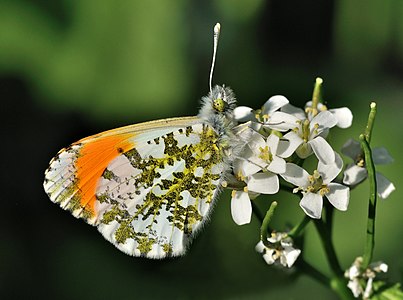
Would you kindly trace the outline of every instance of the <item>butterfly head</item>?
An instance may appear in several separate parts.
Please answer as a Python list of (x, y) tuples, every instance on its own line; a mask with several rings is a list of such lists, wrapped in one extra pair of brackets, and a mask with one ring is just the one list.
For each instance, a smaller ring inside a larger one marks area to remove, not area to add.
[(236, 106), (236, 100), (233, 91), (229, 87), (221, 86), (216, 85), (209, 94), (208, 96), (202, 98), (202, 106), (200, 112), (198, 116), (206, 120), (217, 117), (222, 117), (230, 119), (232, 118), (233, 111)]

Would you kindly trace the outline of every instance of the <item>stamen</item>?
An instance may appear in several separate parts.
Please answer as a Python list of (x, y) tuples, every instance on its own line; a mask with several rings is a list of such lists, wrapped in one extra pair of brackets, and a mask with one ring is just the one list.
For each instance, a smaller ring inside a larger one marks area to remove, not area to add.
[(330, 190), (328, 186), (327, 185), (323, 185), (321, 189), (319, 191), (320, 195), (323, 196), (328, 193), (330, 192)]
[(309, 175), (308, 178), (310, 184), (305, 190), (305, 192), (310, 192), (315, 193), (319, 192), (322, 196), (330, 191), (328, 187), (328, 186), (323, 184), (323, 180), (320, 174), (316, 169), (313, 173), (313, 175)]
[(244, 181), (245, 180), (245, 176), (243, 175), (241, 171), (240, 171), (236, 174), (235, 175), (236, 179), (240, 181)]
[(364, 167), (365, 165), (365, 160), (362, 158), (360, 158), (356, 163), (356, 165), (360, 167)]
[(272, 160), (273, 159), (272, 154), (269, 147), (266, 145), (264, 148), (260, 147), (259, 148), (260, 153), (258, 157), (266, 162), (270, 163)]
[(314, 127), (314, 133), (317, 134), (318, 134), (318, 130), (317, 129), (319, 128), (319, 124), (317, 123), (315, 123), (313, 127)]

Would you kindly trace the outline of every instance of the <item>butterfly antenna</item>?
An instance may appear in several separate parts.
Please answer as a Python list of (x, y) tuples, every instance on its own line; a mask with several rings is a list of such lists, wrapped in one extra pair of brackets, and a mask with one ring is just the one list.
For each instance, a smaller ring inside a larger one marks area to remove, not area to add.
[(216, 54), (217, 50), (218, 42), (220, 31), (221, 26), (220, 23), (217, 23), (214, 28), (214, 46), (212, 62), (210, 73), (209, 82), (210, 92), (212, 92), (212, 78), (214, 69)]

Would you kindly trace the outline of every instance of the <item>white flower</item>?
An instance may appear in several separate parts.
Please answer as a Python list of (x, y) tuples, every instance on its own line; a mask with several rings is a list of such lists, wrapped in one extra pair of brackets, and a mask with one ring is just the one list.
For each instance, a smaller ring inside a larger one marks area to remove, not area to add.
[(301, 252), (301, 250), (293, 247), (293, 240), (284, 233), (280, 233), (273, 232), (266, 242), (261, 241), (256, 245), (255, 250), (263, 255), (263, 257), (267, 264), (272, 265), (275, 261), (279, 260), (281, 264), (285, 267), (291, 268), (297, 259)]
[(300, 119), (307, 119), (311, 120), (320, 112), (324, 111), (328, 111), (333, 114), (333, 115), (337, 120), (336, 126), (344, 129), (350, 127), (352, 123), (353, 117), (351, 110), (349, 108), (345, 107), (333, 109), (328, 109), (327, 106), (318, 102), (316, 110), (312, 108), (312, 101), (308, 101), (305, 105), (305, 111), (290, 104), (285, 105), (281, 109), (281, 111), (292, 115)]
[[(362, 257), (357, 257), (351, 267), (345, 271), (345, 277), (349, 279), (349, 281), (347, 285), (350, 289), (355, 297), (358, 298), (361, 294), (363, 299), (367, 299), (371, 296), (373, 280), (376, 276), (376, 274), (382, 272), (386, 273), (388, 269), (388, 265), (384, 263), (380, 262), (376, 262), (369, 265), (367, 269), (362, 270), (362, 265), (363, 261)], [(365, 290), (364, 287), (364, 283), (365, 285)]]
[[(341, 151), (345, 155), (353, 159), (354, 163), (349, 164), (344, 172), (343, 183), (347, 185), (353, 186), (361, 182), (367, 178), (368, 174), (365, 165), (364, 155), (359, 142), (352, 139), (349, 139), (343, 146)], [(380, 198), (385, 199), (395, 190), (395, 185), (379, 172), (376, 172), (377, 190)], [(379, 165), (388, 164), (394, 161), (393, 160), (386, 148), (381, 147), (377, 147), (372, 149), (372, 158), (375, 165)]]
[(306, 214), (312, 218), (320, 219), (323, 205), (323, 196), (325, 196), (336, 209), (343, 211), (347, 210), (349, 202), (349, 188), (341, 184), (331, 182), (335, 179), (342, 169), (343, 163), (340, 156), (335, 151), (334, 153), (335, 160), (333, 164), (325, 164), (320, 161), (318, 163), (317, 170), (313, 171), (313, 175), (309, 175), (307, 171), (296, 165), (291, 163), (287, 163), (285, 174), (280, 174), (284, 179), (297, 187), (294, 191), (295, 192), (301, 191), (303, 196), (299, 204)]
[(279, 136), (272, 134), (266, 139), (257, 132), (253, 133), (248, 145), (241, 155), (241, 157), (234, 162), (234, 174), (237, 180), (245, 183), (245, 187), (241, 190), (232, 190), (231, 211), (233, 219), (236, 224), (241, 225), (249, 223), (251, 219), (252, 209), (250, 201), (251, 196), (255, 197), (259, 194), (276, 194), (279, 190), (279, 180), (277, 174), (285, 172), (286, 168), (286, 164), (285, 160), (277, 155), (277, 150), (279, 142)]
[[(280, 151), (283, 157), (287, 157), (295, 152), (301, 158), (306, 158), (314, 153), (320, 161), (326, 164), (330, 164), (334, 162), (334, 151), (325, 139), (328, 133), (328, 130), (337, 124), (337, 119), (328, 111), (321, 112), (310, 120), (303, 115), (297, 112), (291, 114), (282, 111), (274, 113), (268, 125), (269, 128), (284, 132), (292, 129), (282, 137), (290, 142), (285, 146), (281, 144)], [(290, 106), (287, 105), (287, 110), (290, 111)]]
[(244, 176), (249, 176), (255, 174), (260, 171), (268, 172), (268, 171), (273, 173), (278, 174), (285, 172), (286, 163), (282, 155), (278, 153), (278, 147), (280, 142), (280, 138), (275, 134), (271, 134), (266, 138), (259, 134), (255, 132), (253, 133), (247, 146), (245, 150), (241, 155), (243, 163), (240, 167), (242, 172)]
[[(337, 120), (337, 122), (336, 126), (337, 126), (344, 129), (350, 127), (352, 123), (353, 117), (352, 113), (350, 109), (346, 107), (332, 109), (328, 109), (327, 106), (321, 103), (318, 103), (317, 107), (316, 112), (325, 111), (327, 110), (333, 114)], [(312, 105), (312, 101), (308, 101), (305, 106), (305, 111), (309, 112), (307, 113), (315, 116), (315, 112), (313, 112)]]
[(271, 115), (285, 105), (289, 103), (288, 99), (285, 97), (280, 95), (276, 95), (269, 98), (262, 107), (260, 111), (256, 114), (252, 108), (245, 106), (239, 106), (235, 108), (233, 112), (235, 121), (242, 122), (252, 121), (252, 127), (259, 131), (261, 124), (264, 124), (270, 121)]
[(284, 105), (281, 109), (282, 112), (293, 115), (295, 117), (301, 120), (305, 119), (309, 118), (308, 117), (304, 110), (298, 107), (294, 106), (290, 104), (286, 104), (288, 105)]

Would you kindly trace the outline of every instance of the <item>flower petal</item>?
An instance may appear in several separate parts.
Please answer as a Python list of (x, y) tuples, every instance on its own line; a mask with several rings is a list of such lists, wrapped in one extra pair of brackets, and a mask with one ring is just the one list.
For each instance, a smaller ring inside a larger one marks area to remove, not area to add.
[(290, 157), (295, 151), (303, 142), (303, 140), (299, 135), (292, 131), (290, 131), (290, 132), (284, 135), (282, 139), (282, 140), (279, 141), (279, 144), (277, 150), (277, 156), (284, 158)]
[(329, 128), (325, 128), (325, 129), (321, 131), (318, 135), (319, 136), (320, 136), (326, 139), (328, 135), (330, 130)]
[(284, 266), (283, 259), (284, 257), (285, 261), (285, 266), (288, 266), (286, 267), (291, 268), (293, 264), (294, 264), (301, 252), (301, 250), (300, 249), (296, 249), (292, 247), (288, 246), (286, 246), (285, 248), (284, 246), (283, 252), (280, 261)]
[(277, 95), (270, 97), (265, 103), (262, 108), (262, 114), (265, 115), (267, 115), (266, 114), (270, 116), (274, 111), (276, 111), (285, 105), (289, 103), (289, 100), (285, 97), (281, 95)]
[(237, 106), (233, 111), (233, 116), (236, 121), (240, 122), (244, 122), (256, 120), (254, 113), (252, 108), (245, 106)]
[(276, 258), (275, 257), (273, 254), (275, 254), (275, 251), (272, 249), (267, 249), (265, 254), (263, 254), (263, 257), (264, 259), (268, 265), (272, 265), (275, 261)]
[(346, 107), (341, 107), (343, 108), (329, 109), (329, 111), (336, 117), (337, 121), (336, 127), (337, 126), (344, 129), (345, 128), (347, 128), (351, 126), (353, 118), (353, 115), (350, 109)]
[(329, 185), (328, 183), (329, 192), (325, 194), (325, 195), (331, 204), (337, 209), (341, 211), (346, 211), (348, 207), (350, 194), (350, 189), (347, 187), (343, 185), (336, 183), (330, 183)]
[(319, 136), (317, 136), (317, 137), (309, 141), (308, 143), (312, 148), (312, 149), (319, 161), (323, 163), (324, 164), (331, 164), (335, 162), (335, 152), (325, 139)]
[(372, 156), (374, 164), (388, 164), (393, 162), (394, 160), (391, 156), (386, 148), (382, 147), (377, 147), (372, 149)]
[(391, 182), (384, 176), (381, 173), (377, 172), (376, 173), (377, 187), (377, 191), (380, 198), (385, 199), (395, 190), (395, 187), (393, 183)]
[(258, 154), (260, 153), (259, 149), (260, 147), (264, 148), (266, 145), (266, 141), (262, 135), (257, 132), (255, 132), (251, 134), (248, 140), (248, 144), (250, 148), (251, 148), (253, 152)]
[[(259, 165), (263, 162), (255, 156), (255, 155), (249, 147), (245, 147), (241, 155), (242, 159), (239, 159), (235, 160), (234, 165), (234, 173), (236, 177), (242, 177), (240, 176), (246, 177), (250, 175), (254, 174), (258, 172), (263, 168)], [(254, 161), (258, 160), (258, 162)]]
[(307, 215), (312, 218), (319, 219), (321, 218), (322, 209), (323, 205), (323, 200), (321, 195), (314, 193), (306, 193), (303, 197), (300, 202), (300, 206)]
[(271, 153), (276, 154), (280, 138), (276, 135), (271, 133), (267, 139), (266, 144), (270, 149)]
[(242, 172), (241, 174), (245, 177), (247, 177), (257, 173), (262, 170), (262, 169), (266, 166), (260, 163), (262, 162), (261, 159), (258, 163), (253, 161), (254, 160), (250, 160), (248, 161), (244, 161), (242, 165)]
[(281, 232), (272, 232), (271, 236), (268, 237), (267, 240), (268, 241), (273, 244), (280, 242), (283, 238), (283, 236)]
[(355, 298), (358, 298), (363, 291), (358, 279), (353, 279), (355, 280), (350, 280), (347, 285), (347, 286), (352, 292)]
[(262, 240), (260, 240), (255, 247), (255, 251), (259, 252), (257, 253), (262, 253), (264, 252), (266, 248)]
[(310, 123), (310, 130), (311, 132), (315, 132), (315, 136), (319, 134), (325, 129), (334, 127), (337, 123), (337, 119), (336, 118), (333, 114), (328, 111), (322, 111), (313, 118)]
[(269, 121), (270, 122), (265, 124), (265, 125), (272, 129), (273, 129), (284, 132), (285, 131), (298, 127), (299, 125), (298, 126), (299, 119), (290, 114), (278, 111), (273, 113)]
[(366, 284), (365, 290), (363, 294), (363, 299), (369, 299), (370, 295), (372, 291), (372, 286), (374, 278), (373, 277), (369, 277)]
[(252, 211), (252, 206), (247, 192), (239, 191), (233, 191), (232, 194), (231, 207), (231, 211), (232, 217), (234, 221), (237, 225), (242, 225), (250, 223), (251, 219)]
[(254, 174), (260, 171), (261, 167), (258, 166), (254, 163), (250, 162), (250, 158), (254, 157), (253, 151), (248, 148), (250, 147), (245, 147), (244, 151), (243, 151), (240, 159), (236, 159), (234, 162), (234, 174), (236, 178), (242, 179), (242, 177), (246, 177), (250, 175)]
[[(310, 100), (311, 101), (306, 102), (305, 107), (306, 108), (311, 108), (312, 107), (312, 103), (314, 103)], [(321, 104), (319, 101), (318, 106), (318, 110), (319, 108), (319, 104)]]
[(382, 272), (386, 273), (388, 270), (388, 265), (382, 262), (383, 261), (380, 261), (372, 263), (368, 267), (378, 273)]
[(325, 184), (329, 183), (335, 179), (342, 169), (343, 167), (343, 161), (338, 153), (334, 152), (335, 161), (333, 163), (329, 164), (325, 164), (319, 160), (317, 169), (320, 174), (321, 174), (324, 184)]
[(273, 160), (271, 162), (267, 167), (268, 170), (276, 174), (280, 174), (285, 172), (286, 170), (286, 161), (282, 158), (275, 156), (273, 156)]
[(279, 174), (283, 179), (292, 184), (299, 187), (307, 187), (309, 184), (309, 175), (307, 171), (299, 166), (292, 163), (286, 163), (286, 169), (285, 173)]
[(248, 190), (252, 192), (255, 192), (263, 194), (274, 194), (278, 192), (279, 188), (279, 182), (278, 177), (277, 175), (270, 172), (265, 172), (261, 173), (257, 173), (252, 175), (249, 179), (247, 185)]
[(353, 264), (350, 268), (346, 270), (345, 275), (345, 277), (350, 278), (348, 279), (352, 280), (360, 275), (360, 269), (357, 265)]
[(282, 112), (290, 114), (299, 119), (302, 120), (306, 119), (306, 115), (304, 110), (300, 108), (294, 106), (290, 104), (285, 104), (281, 109)]
[(349, 157), (355, 161), (361, 154), (362, 152), (361, 147), (359, 142), (353, 139), (348, 139), (342, 147), (341, 150), (342, 154), (343, 154)]
[(352, 186), (357, 184), (361, 182), (365, 179), (367, 178), (367, 171), (364, 167), (360, 167), (355, 164), (351, 164), (349, 165), (348, 165), (344, 172), (343, 178), (343, 182), (344, 184)]

